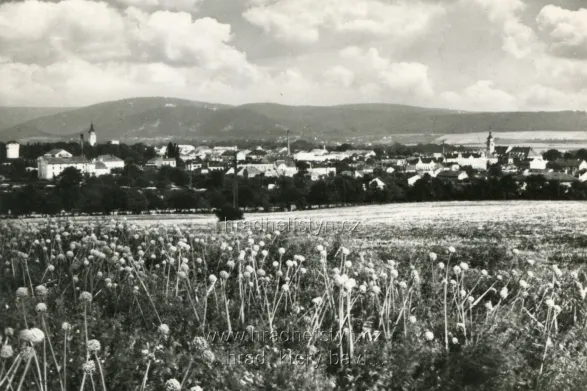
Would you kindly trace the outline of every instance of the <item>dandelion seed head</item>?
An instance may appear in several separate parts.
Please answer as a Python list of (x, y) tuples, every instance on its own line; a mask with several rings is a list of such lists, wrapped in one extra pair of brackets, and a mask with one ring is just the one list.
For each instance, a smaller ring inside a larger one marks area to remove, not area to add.
[(210, 350), (204, 350), (202, 354), (202, 357), (208, 362), (214, 362), (215, 358), (215, 357), (214, 353)]
[(432, 331), (426, 331), (424, 335), (427, 341), (433, 341), (434, 339), (434, 335)]
[(45, 338), (45, 335), (43, 331), (37, 328), (29, 328), (31, 329), (26, 329), (22, 330), (19, 334), (19, 339), (23, 340), (24, 342), (28, 342), (34, 344), (42, 343)]
[(81, 302), (90, 303), (92, 300), (92, 295), (90, 292), (84, 291), (80, 294), (79, 298)]
[(528, 288), (528, 284), (525, 280), (521, 280), (520, 279), (519, 284), (522, 289), (526, 289)]
[(99, 341), (95, 339), (92, 339), (88, 341), (87, 346), (88, 351), (93, 352), (99, 352), (101, 349), (101, 345)]
[(166, 324), (161, 324), (158, 328), (158, 332), (163, 335), (165, 336), (169, 334), (170, 330), (169, 326)]
[(47, 305), (44, 303), (38, 303), (35, 308), (36, 312), (41, 313), (46, 313), (47, 311)]
[(0, 358), (5, 359), (11, 358), (12, 357), (14, 353), (13, 348), (9, 345), (5, 345), (0, 348)]
[(503, 287), (500, 291), (500, 296), (502, 299), (506, 299), (508, 295), (508, 291), (507, 287)]
[(47, 296), (48, 292), (48, 290), (46, 286), (44, 285), (37, 285), (39, 286), (35, 287), (35, 294), (38, 296), (43, 297)]

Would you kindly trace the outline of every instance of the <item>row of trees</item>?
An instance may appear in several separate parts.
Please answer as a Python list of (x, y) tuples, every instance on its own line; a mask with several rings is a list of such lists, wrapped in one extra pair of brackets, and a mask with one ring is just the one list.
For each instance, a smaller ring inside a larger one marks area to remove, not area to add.
[[(68, 168), (54, 182), (54, 187), (44, 187), (31, 184), (11, 192), (0, 193), (0, 214), (29, 215), (33, 213), (52, 215), (63, 211), (76, 213), (105, 214), (120, 211), (138, 213), (154, 210), (186, 211), (190, 210), (211, 211), (232, 203), (235, 179), (238, 187), (238, 206), (242, 208), (271, 210), (275, 208), (288, 210), (294, 206), (299, 209), (331, 205), (354, 205), (378, 203), (463, 200), (500, 200), (523, 199), (556, 200), (587, 200), (587, 184), (576, 182), (569, 188), (555, 181), (548, 182), (543, 176), (527, 177), (525, 190), (510, 175), (492, 176), (486, 179), (473, 179), (465, 184), (445, 181), (426, 175), (412, 186), (408, 186), (405, 175), (380, 173), (377, 177), (386, 185), (381, 189), (370, 183), (372, 177), (357, 178), (335, 175), (313, 182), (303, 175), (297, 175), (293, 177), (267, 178), (262, 177), (244, 178), (212, 171), (209, 175), (193, 175), (192, 179), (198, 186), (175, 187), (187, 181), (177, 169), (167, 168), (152, 172), (160, 186), (128, 186), (134, 177), (145, 172), (133, 166), (127, 166), (118, 176), (108, 175), (97, 177), (84, 177), (76, 169)], [(270, 181), (274, 186), (269, 190)]]

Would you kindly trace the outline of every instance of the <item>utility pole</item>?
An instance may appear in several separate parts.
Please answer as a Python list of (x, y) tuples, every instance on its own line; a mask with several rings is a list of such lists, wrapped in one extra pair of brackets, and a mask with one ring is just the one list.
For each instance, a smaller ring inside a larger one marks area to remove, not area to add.
[(238, 207), (238, 184), (237, 180), (238, 160), (238, 149), (236, 149), (234, 155), (234, 168), (233, 189), (233, 207), (236, 208)]
[(80, 142), (81, 152), (81, 156), (84, 156), (84, 135), (82, 132), (80, 135)]

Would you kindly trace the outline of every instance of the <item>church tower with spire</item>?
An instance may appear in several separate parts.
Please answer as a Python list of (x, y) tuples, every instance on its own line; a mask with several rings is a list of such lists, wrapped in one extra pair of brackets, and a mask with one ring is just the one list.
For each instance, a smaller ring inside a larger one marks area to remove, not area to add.
[(91, 123), (91, 124), (88, 134), (89, 132), (89, 143), (92, 147), (93, 146), (97, 143), (97, 138), (96, 133), (94, 129), (93, 123)]
[(489, 132), (489, 135), (487, 139), (486, 146), (486, 155), (489, 156), (493, 156), (493, 155), (495, 152), (495, 144), (494, 139), (491, 132)]

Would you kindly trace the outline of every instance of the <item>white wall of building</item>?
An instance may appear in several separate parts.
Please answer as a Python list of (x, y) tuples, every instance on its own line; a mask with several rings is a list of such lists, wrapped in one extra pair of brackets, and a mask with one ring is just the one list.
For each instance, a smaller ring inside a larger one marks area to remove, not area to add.
[(6, 145), (7, 151), (7, 158), (10, 159), (18, 159), (19, 157), (19, 151), (20, 145), (17, 143), (10, 143)]

